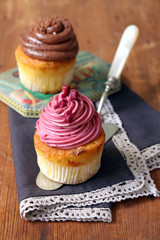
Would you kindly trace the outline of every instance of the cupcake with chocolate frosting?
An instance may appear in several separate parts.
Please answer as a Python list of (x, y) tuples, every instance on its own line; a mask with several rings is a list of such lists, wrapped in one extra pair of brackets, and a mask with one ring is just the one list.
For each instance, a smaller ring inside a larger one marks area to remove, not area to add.
[(73, 89), (70, 90), (69, 86), (63, 86), (61, 93), (56, 95), (54, 98), (42, 112), (39, 119), (36, 124), (36, 131), (34, 137), (34, 143), (37, 156), (37, 161), (41, 172), (49, 178), (57, 182), (69, 184), (75, 184), (83, 182), (95, 175), (99, 169), (101, 164), (101, 155), (103, 150), (105, 139), (105, 134), (102, 125), (100, 116), (96, 111), (93, 104), (90, 99)]
[(32, 28), (25, 31), (20, 35), (20, 44), (17, 48), (15, 53), (21, 82), (26, 88), (32, 91), (36, 91), (46, 93), (54, 93), (61, 90), (63, 85), (67, 85), (71, 82), (73, 75), (74, 67), (76, 60), (76, 56), (78, 52), (78, 43), (74, 32), (71, 24), (68, 19), (61, 17), (47, 17), (42, 19), (35, 25)]

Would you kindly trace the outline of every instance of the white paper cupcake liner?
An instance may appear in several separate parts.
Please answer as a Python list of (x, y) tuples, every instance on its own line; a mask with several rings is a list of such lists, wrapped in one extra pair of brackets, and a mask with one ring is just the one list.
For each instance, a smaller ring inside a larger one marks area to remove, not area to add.
[(35, 72), (34, 76), (30, 74), (30, 72), (26, 74), (27, 71), (25, 70), (24, 72), (23, 67), (22, 69), (19, 63), (19, 74), (21, 83), (23, 84), (25, 88), (29, 89), (30, 91), (41, 92), (53, 92), (60, 91), (63, 85), (70, 85), (71, 81), (73, 77), (74, 69), (74, 67), (69, 70), (65, 75), (65, 79), (61, 76), (58, 77), (57, 73), (54, 77), (54, 71), (50, 70), (50, 74), (45, 75), (44, 73), (40, 74), (38, 73), (37, 75)]
[(92, 161), (85, 165), (81, 166), (74, 167), (70, 166), (62, 166), (55, 163), (55, 164), (49, 161), (45, 158), (37, 153), (37, 159), (38, 165), (42, 173), (48, 177), (50, 179), (57, 182), (68, 184), (75, 184), (83, 182), (90, 178), (97, 173), (100, 167), (101, 163), (101, 155), (99, 155), (92, 160)]

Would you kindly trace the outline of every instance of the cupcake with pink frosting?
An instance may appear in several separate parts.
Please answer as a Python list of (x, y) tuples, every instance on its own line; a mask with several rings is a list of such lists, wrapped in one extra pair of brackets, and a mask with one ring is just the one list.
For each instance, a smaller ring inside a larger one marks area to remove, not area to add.
[(36, 131), (34, 137), (34, 141), (38, 165), (42, 173), (48, 177), (48, 178), (57, 182), (69, 184), (75, 184), (83, 182), (87, 180), (97, 173), (101, 164), (101, 157), (105, 140), (105, 134), (102, 127), (101, 119), (94, 106), (91, 100), (85, 96), (72, 89), (68, 85), (63, 87), (61, 93), (56, 95), (48, 105), (42, 112), (39, 119), (36, 124)]

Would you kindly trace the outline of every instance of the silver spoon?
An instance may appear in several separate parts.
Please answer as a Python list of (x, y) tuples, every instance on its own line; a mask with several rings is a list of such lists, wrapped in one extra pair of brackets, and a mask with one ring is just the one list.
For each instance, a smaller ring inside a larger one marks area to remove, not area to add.
[(102, 107), (105, 101), (108, 96), (109, 90), (112, 88), (114, 88), (115, 83), (119, 78), (122, 71), (130, 53), (137, 39), (139, 32), (139, 31), (138, 27), (134, 25), (130, 25), (125, 29), (123, 33), (118, 47), (113, 60), (112, 64), (108, 73), (107, 80), (105, 83), (105, 89), (101, 97), (98, 108), (98, 112), (100, 115)]
[[(130, 53), (136, 41), (139, 34), (139, 30), (137, 26), (133, 25), (130, 25), (125, 29), (123, 33), (118, 47), (113, 60), (112, 64), (108, 73), (107, 80), (105, 83), (105, 89), (101, 97), (98, 108), (98, 113), (101, 114), (101, 110), (105, 101), (108, 96), (110, 90), (115, 87), (116, 82), (119, 78), (122, 71)], [(107, 141), (117, 132), (118, 128), (116, 124), (108, 123), (102, 123), (102, 126), (106, 134), (106, 141)]]

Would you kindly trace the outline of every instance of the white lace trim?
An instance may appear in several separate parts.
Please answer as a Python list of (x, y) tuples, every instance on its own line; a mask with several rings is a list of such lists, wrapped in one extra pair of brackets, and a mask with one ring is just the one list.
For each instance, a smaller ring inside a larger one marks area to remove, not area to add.
[(28, 210), (25, 210), (27, 211), (21, 213), (21, 217), (25, 218), (26, 220), (37, 221), (35, 220), (46, 221), (96, 221), (111, 222), (112, 220), (111, 210), (108, 208), (93, 208), (89, 207), (81, 208), (74, 207), (66, 208), (56, 208), (56, 211), (54, 205), (53, 205), (42, 207), (41, 204), (39, 208), (33, 207), (32, 215), (30, 212), (32, 206), (27, 201), (28, 205)]
[(156, 144), (141, 151), (141, 153), (146, 162), (147, 166), (150, 172), (151, 171), (155, 169), (160, 168), (160, 144)]
[[(160, 162), (160, 159), (158, 158), (158, 154), (160, 154), (160, 144), (159, 144), (149, 147), (143, 151), (140, 152), (138, 148), (133, 144), (130, 141), (122, 125), (122, 123), (119, 117), (114, 111), (112, 106), (109, 100), (108, 100), (103, 109), (104, 118), (106, 122), (109, 122), (118, 124), (120, 131), (116, 134), (114, 135), (112, 139), (126, 161), (128, 166), (132, 172), (135, 177), (135, 181), (141, 182), (143, 176), (144, 185), (141, 189), (137, 191), (133, 191), (131, 194), (127, 194), (124, 198), (135, 198), (135, 197), (151, 195), (156, 196), (154, 197), (159, 196), (159, 192), (156, 187), (152, 179), (151, 179), (148, 167), (146, 163), (146, 160), (148, 160), (148, 165), (149, 163), (150, 156), (153, 158), (156, 164)], [(143, 156), (147, 154), (147, 158)]]
[(102, 110), (102, 115), (104, 122), (109, 122), (117, 124), (119, 126), (119, 130), (112, 139), (114, 143), (123, 156), (128, 166), (132, 172), (135, 177), (135, 179), (99, 189), (93, 191), (77, 194), (72, 195), (68, 195), (36, 197), (27, 198), (20, 202), (20, 213), (22, 217), (28, 220), (35, 221), (33, 220), (53, 221), (57, 220), (58, 221), (74, 220), (75, 221), (104, 221), (111, 222), (111, 212), (109, 208), (98, 208), (93, 206), (100, 203), (109, 202), (114, 202), (119, 201), (130, 198), (136, 198), (140, 196), (146, 196), (151, 195), (156, 196), (160, 196), (160, 194), (150, 176), (150, 170), (160, 167), (160, 144), (155, 145), (148, 148), (140, 152), (138, 148), (133, 144), (130, 141), (122, 125), (122, 123), (118, 115), (114, 111), (112, 106), (109, 100), (107, 100)]

